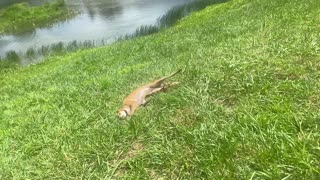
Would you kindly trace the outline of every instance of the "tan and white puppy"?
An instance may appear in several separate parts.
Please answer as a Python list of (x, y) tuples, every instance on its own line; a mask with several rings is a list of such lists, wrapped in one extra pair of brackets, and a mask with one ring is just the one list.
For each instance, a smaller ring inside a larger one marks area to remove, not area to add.
[[(181, 69), (176, 72), (168, 76), (159, 79), (147, 84), (137, 88), (133, 91), (123, 100), (123, 104), (121, 108), (118, 111), (118, 116), (121, 118), (125, 118), (128, 116), (132, 115), (138, 107), (147, 103), (146, 98), (148, 96), (162, 90), (166, 87), (164, 83), (165, 80), (175, 75), (181, 71)], [(173, 85), (178, 83), (173, 83), (175, 84), (170, 84)]]

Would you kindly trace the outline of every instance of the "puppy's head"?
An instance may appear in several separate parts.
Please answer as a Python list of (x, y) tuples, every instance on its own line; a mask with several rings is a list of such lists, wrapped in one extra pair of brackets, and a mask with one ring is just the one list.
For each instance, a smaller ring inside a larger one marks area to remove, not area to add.
[(121, 108), (118, 110), (118, 117), (122, 119), (127, 118), (125, 117), (129, 116), (130, 111), (130, 107), (125, 106)]

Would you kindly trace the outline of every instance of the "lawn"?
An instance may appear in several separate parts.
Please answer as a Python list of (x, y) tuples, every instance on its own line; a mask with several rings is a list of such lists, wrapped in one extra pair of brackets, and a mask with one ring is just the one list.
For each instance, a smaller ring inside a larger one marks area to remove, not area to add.
[[(0, 72), (0, 179), (116, 179), (121, 178), (140, 179), (202, 179), (320, 179), (320, 3), (316, 0), (234, 0), (226, 3), (211, 6), (182, 19), (175, 26), (152, 35), (116, 43), (108, 46), (80, 51), (62, 56), (52, 57), (37, 65)], [(149, 104), (137, 111), (135, 115), (126, 120), (119, 120), (116, 116), (116, 112), (125, 96), (137, 86), (173, 72), (182, 67), (184, 71), (169, 81), (179, 81), (180, 85), (166, 92), (153, 96)]]

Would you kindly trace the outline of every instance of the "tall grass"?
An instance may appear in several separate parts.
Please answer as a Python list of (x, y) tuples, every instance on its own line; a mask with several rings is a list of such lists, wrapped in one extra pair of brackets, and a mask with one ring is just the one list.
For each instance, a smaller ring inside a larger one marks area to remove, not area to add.
[(6, 53), (6, 59), (9, 61), (18, 62), (20, 59), (18, 54), (14, 51), (10, 51)]
[(128, 34), (118, 37), (117, 41), (119, 41), (131, 39), (136, 37), (150, 35), (156, 33), (160, 31), (160, 27), (157, 25), (143, 25), (138, 28), (137, 28), (135, 32), (131, 34)]
[(7, 71), (9, 69), (13, 69), (17, 67), (20, 63), (20, 58), (18, 54), (14, 51), (11, 51), (7, 52), (5, 57), (0, 57), (0, 75), (3, 72)]

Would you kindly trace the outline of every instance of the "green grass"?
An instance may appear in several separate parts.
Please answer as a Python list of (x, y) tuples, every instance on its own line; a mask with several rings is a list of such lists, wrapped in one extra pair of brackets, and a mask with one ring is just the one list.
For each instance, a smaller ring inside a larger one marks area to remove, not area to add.
[[(193, 179), (200, 178), (215, 179), (320, 179), (320, 173), (320, 48), (319, 43), (320, 25), (320, 3), (316, 0), (236, 0), (226, 3), (212, 6), (186, 17), (175, 26), (160, 33), (114, 44), (109, 46), (81, 51), (64, 56), (49, 58), (44, 62), (33, 66), (0, 73), (0, 179), (102, 179), (126, 177), (134, 179), (138, 178)], [(126, 121), (121, 121), (116, 118), (116, 110), (120, 107), (122, 99), (134, 88), (161, 76), (167, 75), (181, 67), (185, 70), (170, 81), (180, 81), (181, 85), (167, 92), (151, 97), (151, 102)]]
[(64, 3), (64, 0), (57, 0), (52, 3), (46, 3), (45, 5), (36, 7), (31, 7), (26, 3), (21, 3), (15, 4), (7, 8), (0, 10), (0, 34), (9, 34), (23, 32), (27, 30), (31, 30), (37, 27), (47, 25), (57, 20), (65, 17), (70, 16), (71, 12), (68, 11)]

